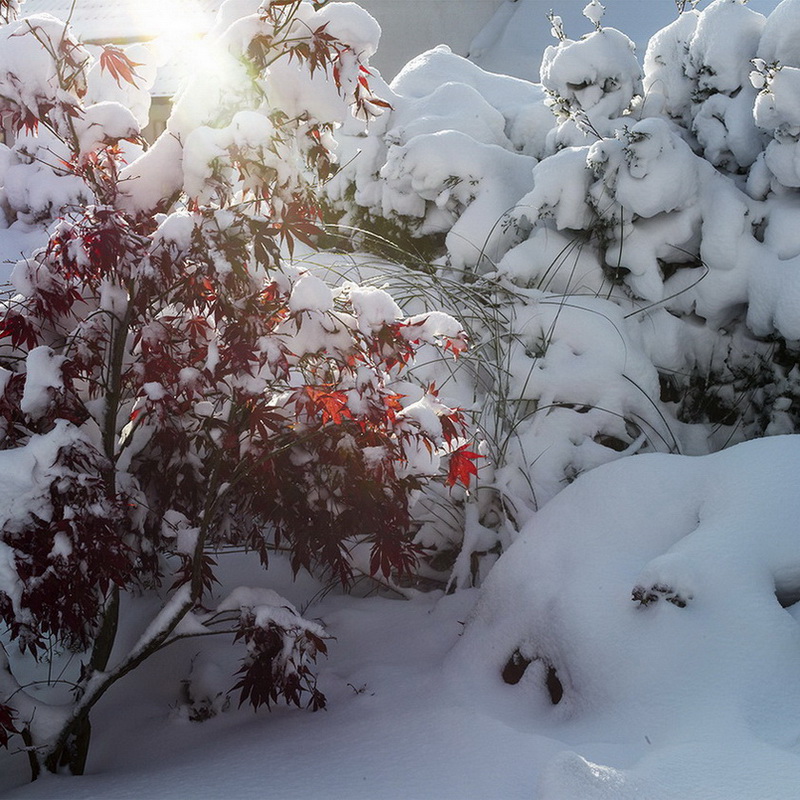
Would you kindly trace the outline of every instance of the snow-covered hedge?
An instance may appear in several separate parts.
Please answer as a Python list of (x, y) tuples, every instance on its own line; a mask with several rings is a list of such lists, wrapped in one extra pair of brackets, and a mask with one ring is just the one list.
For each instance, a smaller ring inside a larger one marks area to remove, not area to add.
[[(638, 54), (624, 32), (603, 26), (603, 7), (593, 1), (584, 9), (591, 31), (571, 39), (557, 16), (550, 17), (555, 43), (544, 52), (539, 84), (488, 73), (441, 46), (412, 60), (390, 85), (391, 112), (366, 125), (351, 122), (337, 134), (343, 165), (326, 190), (341, 223), (401, 237), (410, 253), (420, 241), (432, 258), (426, 270), (447, 287), (453, 308), (463, 311), (476, 343), (472, 377), (463, 370), (457, 380), (474, 390), (476, 419), (485, 440), (479, 518), (495, 530), (504, 518), (515, 525), (585, 470), (627, 454), (649, 450), (701, 454), (755, 436), (796, 431), (799, 420), (797, 342), (800, 337), (800, 238), (797, 234), (800, 70), (800, 1), (785, 0), (766, 18), (741, 0), (715, 0), (701, 10), (689, 5)], [(463, 304), (464, 295), (483, 295), (483, 314)]]

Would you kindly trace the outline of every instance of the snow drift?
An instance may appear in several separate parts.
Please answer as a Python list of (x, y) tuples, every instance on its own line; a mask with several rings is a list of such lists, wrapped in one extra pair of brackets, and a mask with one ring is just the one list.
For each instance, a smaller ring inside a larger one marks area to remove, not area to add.
[[(796, 795), (797, 741), (800, 730), (800, 676), (796, 666), (800, 641), (800, 531), (800, 500), (795, 483), (800, 461), (800, 437), (786, 436), (749, 442), (710, 456), (640, 455), (586, 473), (538, 512), (494, 567), (448, 667), (450, 678), (487, 713), (524, 728), (546, 729), (562, 741), (616, 741), (643, 758), (631, 769), (597, 766), (574, 754), (560, 756), (543, 771), (541, 798), (788, 797)], [(769, 788), (757, 789), (769, 770)], [(746, 764), (737, 761), (747, 751)]]

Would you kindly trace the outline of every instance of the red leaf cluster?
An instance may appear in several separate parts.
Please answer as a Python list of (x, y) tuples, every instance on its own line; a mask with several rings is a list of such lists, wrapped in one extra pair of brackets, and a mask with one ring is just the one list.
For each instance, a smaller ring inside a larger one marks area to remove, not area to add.
[(118, 86), (121, 86), (123, 81), (131, 85), (136, 86), (136, 81), (139, 76), (136, 73), (135, 68), (142, 65), (133, 61), (118, 47), (111, 45), (105, 45), (100, 55), (100, 66), (102, 71), (107, 71), (116, 82)]
[(326, 704), (325, 696), (316, 688), (316, 679), (309, 666), (316, 660), (317, 654), (327, 654), (326, 644), (320, 637), (303, 627), (285, 628), (273, 621), (264, 626), (257, 625), (255, 616), (250, 612), (244, 612), (235, 638), (243, 640), (249, 652), (237, 674), (241, 677), (232, 689), (240, 692), (239, 705), (248, 702), (255, 710), (264, 705), (268, 707), (282, 699), (289, 705), (301, 706), (304, 694), (309, 696), (304, 706), (314, 711), (324, 708)]

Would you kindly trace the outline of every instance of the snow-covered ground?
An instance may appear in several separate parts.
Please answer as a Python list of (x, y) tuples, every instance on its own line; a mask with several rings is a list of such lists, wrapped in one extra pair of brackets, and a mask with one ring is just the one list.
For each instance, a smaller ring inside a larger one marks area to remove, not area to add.
[[(181, 681), (197, 645), (163, 654), (106, 699), (94, 721), (95, 744), (86, 777), (49, 777), (25, 786), (24, 760), (1, 756), (6, 798), (84, 800), (114, 798), (387, 798), (505, 798), (643, 800), (772, 800), (796, 798), (800, 753), (800, 611), (780, 606), (774, 592), (790, 605), (800, 584), (798, 545), (800, 437), (774, 437), (698, 458), (652, 454), (625, 459), (583, 476), (535, 516), (516, 545), (497, 563), (474, 609), (478, 590), (421, 595), (410, 601), (331, 594), (315, 599), (320, 587), (307, 576), (292, 584), (287, 564), (277, 560), (270, 569), (270, 583), (335, 636), (319, 677), (330, 707), (316, 714), (280, 708), (270, 714), (232, 708), (202, 723), (188, 721), (180, 709)], [(221, 690), (231, 648), (223, 644), (192, 666), (196, 692)], [(258, 580), (258, 568), (237, 555), (222, 558), (223, 576)], [(645, 605), (630, 599), (636, 586), (645, 587)], [(514, 674), (508, 662), (530, 665)]]
[[(188, 722), (169, 706), (178, 704), (182, 666), (193, 655), (191, 646), (177, 659), (175, 654), (151, 666), (106, 703), (94, 726), (97, 747), (88, 776), (77, 780), (51, 779), (13, 791), (4, 797), (184, 798), (255, 797), (298, 798), (483, 797), (530, 793), (536, 768), (529, 757), (530, 741), (497, 720), (479, 718), (448, 695), (441, 671), (442, 660), (461, 632), (473, 595), (464, 593), (449, 597), (423, 596), (416, 602), (332, 596), (306, 610), (310, 618), (321, 618), (336, 640), (330, 643), (331, 656), (321, 669), (320, 686), (329, 698), (329, 709), (315, 714), (282, 710), (254, 715), (250, 709), (231, 710), (203, 723)], [(286, 563), (275, 562), (270, 569), (270, 583), (300, 607), (320, 589), (310, 579), (292, 585)], [(218, 653), (223, 658), (231, 648), (223, 646)], [(236, 581), (243, 580), (239, 562)]]

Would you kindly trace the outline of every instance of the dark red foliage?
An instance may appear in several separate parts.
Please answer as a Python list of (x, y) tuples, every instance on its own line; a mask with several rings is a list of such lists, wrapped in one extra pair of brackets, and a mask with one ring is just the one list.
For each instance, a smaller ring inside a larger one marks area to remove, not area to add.
[(19, 730), (14, 725), (14, 720), (16, 716), (16, 712), (10, 707), (6, 705), (0, 704), (0, 747), (8, 747), (10, 735), (18, 734)]
[[(237, 674), (240, 678), (232, 689), (240, 691), (239, 706), (248, 701), (255, 710), (264, 704), (268, 707), (282, 699), (288, 704), (300, 707), (303, 695), (307, 694), (306, 707), (314, 711), (324, 708), (326, 704), (325, 696), (316, 688), (316, 679), (308, 663), (315, 661), (317, 654), (327, 654), (326, 644), (319, 636), (301, 627), (287, 629), (273, 621), (258, 625), (252, 613), (244, 613), (235, 637), (244, 641), (248, 651)], [(288, 638), (291, 647), (284, 647)]]
[(23, 314), (18, 312), (12, 308), (9, 308), (0, 320), (0, 339), (4, 338), (8, 338), (11, 344), (15, 349), (20, 348), (32, 349), (40, 342), (36, 328)]
[(123, 586), (131, 582), (134, 565), (130, 548), (124, 540), (129, 528), (125, 523), (125, 509), (121, 499), (108, 496), (106, 484), (102, 477), (108, 466), (103, 456), (83, 441), (61, 448), (50, 470), (52, 477), (47, 498), (43, 498), (46, 519), (31, 512), (29, 524), (22, 530), (4, 532), (2, 540), (15, 550), (15, 569), (24, 586), (19, 603), (31, 614), (30, 621), (20, 622), (9, 603), (0, 604), (0, 617), (9, 628), (12, 639), (18, 639), (20, 647), (35, 656), (44, 648), (46, 636), (71, 649), (85, 649), (92, 641), (103, 607), (103, 599), (112, 585)]
[[(215, 581), (213, 548), (228, 544), (256, 550), (265, 566), (270, 547), (287, 548), (293, 569), (317, 569), (347, 585), (355, 578), (352, 548), (368, 548), (370, 574), (390, 580), (413, 573), (419, 556), (409, 510), (410, 494), (435, 477), (406, 471), (408, 450), (452, 446), (465, 432), (461, 414), (441, 408), (442, 439), (432, 437), (402, 413), (402, 400), (390, 383), (412, 361), (423, 326), (395, 321), (365, 334), (345, 292), (336, 295), (333, 309), (296, 309), (291, 298), (297, 270), (282, 271), (282, 247), (292, 251), (297, 241), (313, 247), (322, 231), (322, 214), (311, 184), (288, 186), (245, 147), (227, 152), (229, 168), (244, 183), (238, 196), (227, 174), (211, 176), (217, 196), (206, 203), (190, 197), (176, 214), (182, 235), (170, 241), (159, 213), (129, 213), (120, 207), (119, 152), (110, 146), (84, 157), (76, 140), (64, 140), (71, 153), (63, 165), (86, 183), (97, 203), (63, 210), (46, 246), (18, 267), (24, 293), (0, 308), (0, 448), (23, 447), (37, 437), (66, 435), (51, 464), (41, 463), (36, 486), (40, 493), (29, 514), (0, 531), (22, 589), (13, 599), (0, 590), (0, 618), (22, 650), (36, 657), (53, 644), (91, 653), (75, 694), (79, 696), (96, 665), (94, 647), (116, 588), (161, 584), (168, 593), (181, 587), (195, 611), (202, 607)], [(278, 702), (321, 709), (326, 701), (317, 689), (310, 664), (327, 646), (303, 619), (288, 627), (245, 612), (235, 635), (247, 650), (235, 687), (253, 708)], [(249, 51), (254, 75), (278, 57), (327, 74), (341, 88), (340, 61), (357, 57), (324, 26), (280, 40), (297, 0), (274, 0), (264, 6), (264, 20), (273, 22), (274, 35), (255, 37)], [(273, 154), (305, 158), (304, 173), (325, 181), (333, 163), (324, 143), (332, 125), (275, 111), (268, 118), (274, 127)], [(31, 350), (48, 347), (59, 372), (39, 387), (35, 407), (25, 402)], [(134, 83), (136, 65), (111, 46), (101, 54), (101, 66), (118, 82)], [(67, 42), (59, 62), (60, 87), (80, 95), (78, 52)], [(478, 456), (462, 447), (451, 455), (449, 482), (469, 483)], [(355, 110), (367, 114), (387, 105), (371, 94), (367, 69), (356, 76)], [(43, 108), (15, 110), (18, 125), (56, 127)], [(295, 335), (315, 323), (322, 332), (315, 352), (303, 352)], [(0, 704), (0, 746), (16, 731), (12, 708)], [(462, 336), (445, 343), (457, 354), (465, 344)], [(180, 519), (185, 528), (170, 531), (167, 520)], [(62, 121), (81, 109), (58, 108)]]

